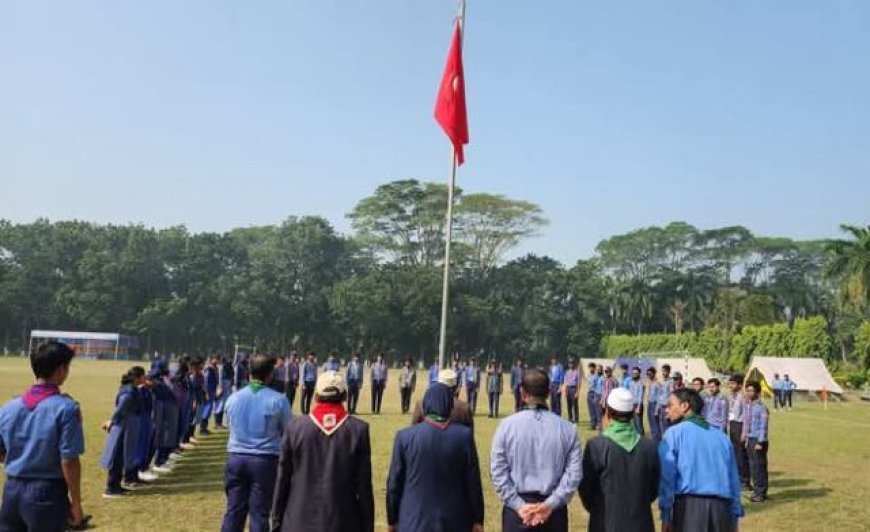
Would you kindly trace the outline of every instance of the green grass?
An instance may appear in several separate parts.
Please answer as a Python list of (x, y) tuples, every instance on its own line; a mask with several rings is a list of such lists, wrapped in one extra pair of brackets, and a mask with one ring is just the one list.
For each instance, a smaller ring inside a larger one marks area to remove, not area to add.
[[(747, 505), (748, 515), (741, 523), (742, 530), (839, 531), (870, 530), (870, 404), (856, 401), (830, 405), (825, 413), (817, 403), (799, 402), (793, 412), (771, 414), (770, 501), (761, 505)], [(106, 473), (99, 468), (98, 460), (106, 437), (99, 426), (110, 414), (119, 376), (130, 364), (107, 362), (77, 361), (73, 365), (72, 375), (64, 389), (82, 403), (87, 447), (83, 460), (83, 494), (85, 511), (94, 515), (94, 523), (103, 531), (184, 531), (217, 530), (224, 509), (223, 476), (225, 434), (211, 436), (187, 456), (173, 473), (162, 478), (153, 486), (126, 499), (105, 501), (100, 498)], [(399, 395), (395, 387), (387, 390), (383, 414), (379, 416), (362, 415), (371, 424), (377, 530), (386, 529), (384, 507), (386, 478), (392, 443), (396, 431), (408, 424), (408, 418), (398, 413)], [(477, 418), (476, 436), (482, 465), (488, 531), (500, 529), (500, 504), (489, 482), (489, 446), (498, 421), (484, 417)], [(32, 379), (26, 359), (0, 359), (0, 399), (5, 399), (24, 390)], [(570, 504), (571, 530), (585, 530), (586, 514), (576, 497)], [(369, 390), (363, 389), (360, 412), (368, 412)], [(583, 442), (591, 436), (582, 423), (580, 432)], [(510, 401), (505, 396), (502, 406), (506, 412)], [(485, 400), (482, 396), (478, 410), (482, 412)]]

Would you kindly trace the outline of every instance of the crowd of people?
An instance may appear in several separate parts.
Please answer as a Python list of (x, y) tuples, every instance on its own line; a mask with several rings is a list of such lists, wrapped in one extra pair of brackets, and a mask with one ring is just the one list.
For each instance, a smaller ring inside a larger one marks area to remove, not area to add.
[[(743, 513), (741, 488), (752, 489), (751, 502), (767, 499), (768, 411), (760, 397), (761, 385), (733, 374), (728, 380), (729, 392), (723, 395), (719, 379), (695, 379), (686, 387), (681, 374), (664, 365), (660, 370), (621, 366), (621, 376), (613, 376), (613, 368), (590, 364), (585, 375), (590, 426), (594, 436), (582, 447), (578, 431), (581, 372), (573, 360), (564, 368), (554, 357), (549, 368), (529, 368), (517, 359), (508, 374), (515, 412), (500, 421), (490, 446), (490, 485), (503, 504), (500, 520), (502, 531), (568, 531), (568, 505), (576, 493), (589, 514), (589, 531), (655, 530), (651, 505), (657, 498), (663, 531), (733, 531)], [(119, 499), (164, 475), (210, 431), (229, 429), (225, 475), (226, 508), (220, 529), (226, 532), (260, 531), (374, 531), (371, 442), (368, 423), (355, 416), (363, 381), (369, 378), (372, 414), (379, 414), (390, 370), (383, 354), (365, 364), (354, 354), (343, 369), (334, 353), (321, 366), (313, 352), (300, 357), (294, 353), (285, 358), (259, 354), (249, 357), (182, 357), (172, 364), (158, 357), (148, 369), (135, 365), (122, 376), (112, 416), (102, 425), (108, 434), (100, 463), (108, 471), (104, 498)], [(494, 359), (481, 369), (475, 359), (451, 361), (451, 368), (429, 367), (426, 392), (412, 407), (417, 377), (414, 361), (406, 358), (397, 369), (400, 412), (411, 415), (410, 424), (394, 436), (385, 501), (389, 531), (484, 530), (484, 491), (474, 429), (477, 395), (482, 385), (488, 396), (488, 416), (498, 418), (503, 369)], [(0, 530), (50, 531), (87, 528), (90, 517), (82, 513), (79, 460), (85, 445), (78, 404), (59, 390), (69, 375), (73, 352), (62, 343), (40, 345), (30, 356), (36, 383), (0, 410), (0, 448), (7, 476), (0, 513)], [(301, 385), (300, 416), (290, 414)], [(564, 395), (568, 420), (560, 415)]]

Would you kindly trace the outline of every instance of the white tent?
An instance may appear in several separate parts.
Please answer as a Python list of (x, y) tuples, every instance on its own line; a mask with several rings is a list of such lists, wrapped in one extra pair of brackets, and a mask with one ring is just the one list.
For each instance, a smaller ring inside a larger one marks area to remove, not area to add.
[(746, 379), (763, 379), (772, 387), (774, 374), (778, 374), (782, 377), (787, 374), (796, 385), (796, 390), (804, 392), (820, 392), (823, 387), (830, 393), (843, 394), (843, 389), (836, 383), (822, 360), (818, 358), (765, 357), (756, 356), (752, 359)]

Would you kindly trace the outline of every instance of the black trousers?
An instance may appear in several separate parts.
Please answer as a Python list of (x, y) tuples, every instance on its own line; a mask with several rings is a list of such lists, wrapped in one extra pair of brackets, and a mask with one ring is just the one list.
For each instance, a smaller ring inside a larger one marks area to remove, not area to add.
[[(525, 527), (520, 517), (515, 511), (505, 506), (502, 512), (502, 532), (568, 532), (568, 518), (567, 507), (563, 506), (553, 511), (548, 521), (541, 525), (533, 527)], [(520, 494), (520, 496), (526, 503), (537, 503), (542, 502), (547, 499), (537, 494)]]
[(747, 442), (746, 447), (753, 489), (753, 496), (758, 497), (766, 497), (768, 488), (768, 442), (761, 443), (761, 450), (754, 449), (758, 443), (756, 439), (750, 438)]
[(400, 388), (401, 402), (401, 410), (402, 414), (407, 414), (410, 408), (411, 396), (412, 392), (411, 388)]
[(741, 442), (743, 423), (736, 421), (729, 421), (729, 434), (732, 445), (734, 449), (735, 457), (737, 463), (741, 484), (748, 485), (750, 481), (750, 474), (748, 456), (745, 444)]
[(348, 409), (349, 413), (354, 414), (356, 413), (360, 392), (360, 388), (358, 384), (354, 383), (348, 383)]
[(473, 416), (476, 412), (476, 407), (478, 395), (478, 388), (466, 387), (466, 395), (468, 404)]
[(489, 417), (498, 417), (499, 411), (500, 393), (492, 392), (488, 392), (489, 406)]
[(383, 382), (372, 382), (371, 408), (372, 412), (378, 414), (380, 413), (382, 401), (385, 385)]
[(731, 512), (729, 500), (717, 497), (691, 496), (677, 496), (674, 501), (672, 523), (674, 532), (696, 532), (700, 531), (713, 532), (734, 532), (737, 526), (737, 519)]
[(303, 387), (301, 401), (301, 409), (302, 413), (307, 415), (309, 413), (315, 389), (315, 383), (304, 382)]
[(787, 401), (787, 404), (788, 408), (792, 408), (793, 391), (791, 390), (786, 390), (784, 393), (785, 397), (783, 403), (784, 407)]
[(521, 396), (520, 389), (513, 390), (514, 402), (514, 411), (517, 412), (521, 411), (523, 407), (522, 402)]
[(291, 411), (295, 400), (297, 385), (292, 384), (287, 388), (286, 395), (291, 409)]
[(579, 404), (577, 391), (577, 387), (567, 387), (566, 402), (569, 421), (575, 423), (579, 422)]

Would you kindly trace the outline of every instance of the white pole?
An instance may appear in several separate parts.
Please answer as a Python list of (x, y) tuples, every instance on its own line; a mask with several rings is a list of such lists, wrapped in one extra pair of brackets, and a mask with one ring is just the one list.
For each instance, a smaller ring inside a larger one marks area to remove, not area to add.
[[(443, 272), (442, 303), (439, 342), (439, 368), (445, 368), (447, 322), (449, 305), (450, 266), (453, 220), (454, 196), (457, 166), (456, 151), (454, 147), (451, 151), (451, 166), (448, 183), (448, 202), (446, 218), (446, 234)], [(465, 0), (460, 0), (458, 13), (460, 28), (460, 45), (464, 40)]]

